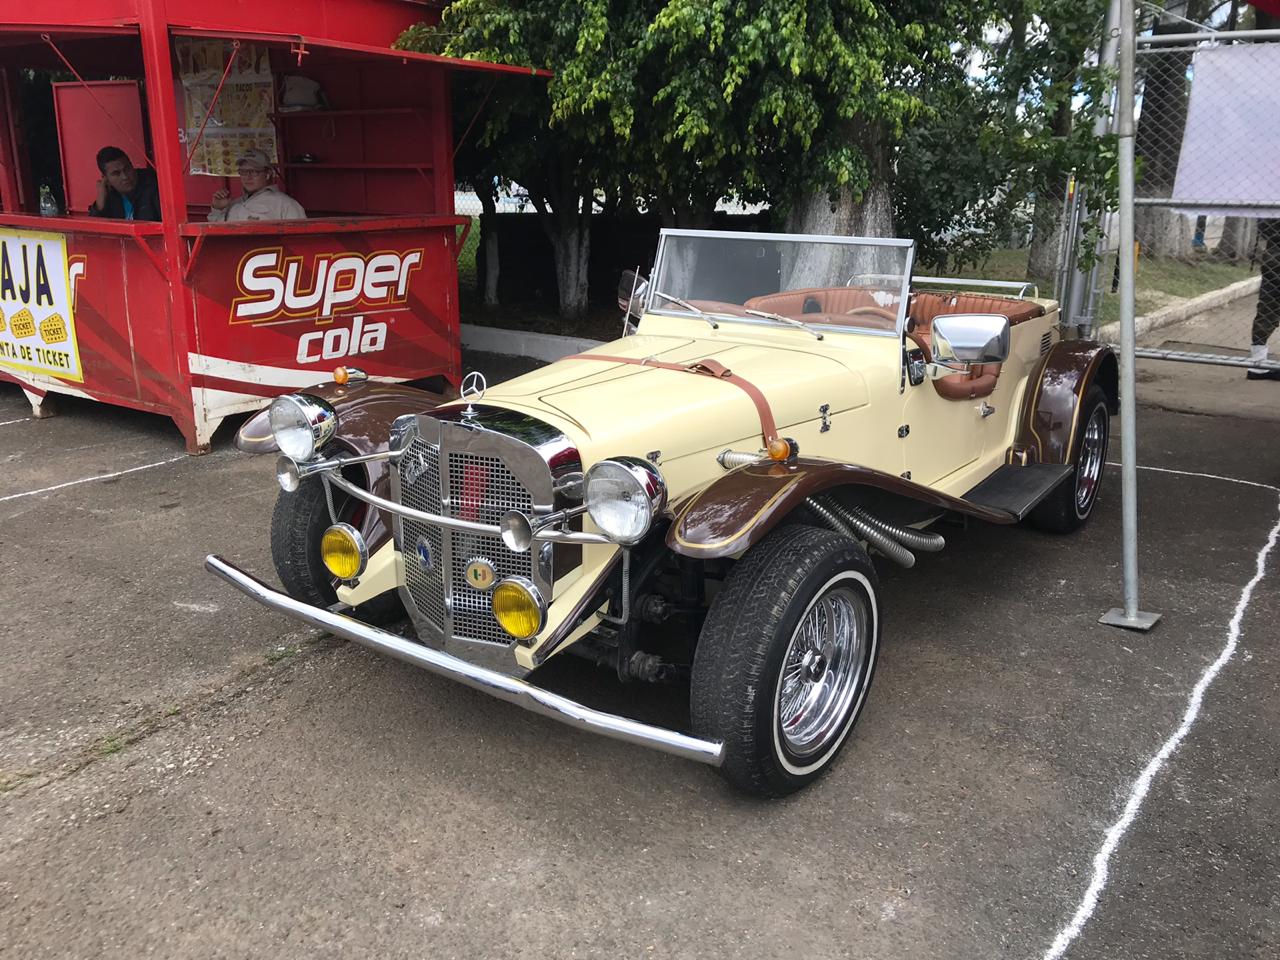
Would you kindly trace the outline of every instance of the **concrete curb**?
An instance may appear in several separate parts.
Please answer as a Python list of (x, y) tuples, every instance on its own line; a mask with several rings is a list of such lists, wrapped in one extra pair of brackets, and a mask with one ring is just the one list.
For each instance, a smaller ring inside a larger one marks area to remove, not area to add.
[[(1203, 311), (1220, 307), (1257, 292), (1260, 288), (1261, 276), (1248, 278), (1143, 316), (1135, 318), (1135, 336), (1140, 337), (1154, 330), (1187, 320)], [(1103, 325), (1096, 331), (1095, 339), (1113, 343), (1118, 342), (1120, 333), (1119, 322)]]
[(603, 341), (533, 332), (475, 325), (465, 323), (460, 325), (462, 347), (472, 350), (504, 355), (528, 357), (550, 363), (569, 355), (586, 351), (600, 345)]

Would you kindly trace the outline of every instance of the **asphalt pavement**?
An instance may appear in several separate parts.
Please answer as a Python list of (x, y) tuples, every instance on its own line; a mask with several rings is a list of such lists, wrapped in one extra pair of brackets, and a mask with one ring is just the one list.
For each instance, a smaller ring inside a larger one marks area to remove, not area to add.
[[(947, 527), (948, 549), (907, 571), (881, 566), (886, 641), (868, 706), (837, 768), (812, 788), (781, 802), (744, 799), (703, 767), (579, 732), (301, 627), (254, 604), (202, 571), (203, 555), (216, 551), (271, 579), (267, 526), (275, 494), (271, 459), (242, 455), (221, 436), (208, 457), (185, 458), (177, 431), (161, 418), (73, 401), (53, 420), (33, 421), (20, 391), (0, 383), (0, 852), (0, 957), (718, 957), (1041, 958), (1065, 935), (1067, 958), (1280, 957), (1280, 578), (1280, 547), (1263, 554), (1280, 516), (1280, 450), (1274, 422), (1140, 407), (1142, 607), (1163, 614), (1151, 634), (1121, 632), (1096, 621), (1120, 600), (1119, 471), (1109, 470), (1092, 524), (1070, 538), (976, 525)], [(680, 691), (620, 686), (603, 671), (562, 668), (550, 682), (618, 710), (688, 722)], [(1169, 755), (1134, 791), (1162, 747)]]

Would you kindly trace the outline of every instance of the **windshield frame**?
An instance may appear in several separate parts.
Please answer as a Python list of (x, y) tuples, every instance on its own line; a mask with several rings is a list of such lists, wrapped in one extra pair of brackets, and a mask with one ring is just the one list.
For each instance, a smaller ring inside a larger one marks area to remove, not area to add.
[[(828, 243), (906, 248), (906, 255), (897, 318), (894, 331), (872, 329), (864, 327), (838, 324), (821, 324), (817, 330), (881, 337), (896, 337), (900, 342), (904, 335), (916, 246), (914, 240), (897, 238), (832, 236), (828, 235), (722, 230), (700, 230), (681, 228), (661, 228), (649, 287), (644, 304), (644, 312), (667, 317), (699, 319), (698, 315), (682, 310), (671, 310), (669, 305), (655, 306), (656, 287), (667, 241), (670, 237), (719, 238), (746, 240)], [(779, 325), (774, 321), (762, 318), (747, 317), (710, 311), (704, 314), (717, 320), (777, 329)]]

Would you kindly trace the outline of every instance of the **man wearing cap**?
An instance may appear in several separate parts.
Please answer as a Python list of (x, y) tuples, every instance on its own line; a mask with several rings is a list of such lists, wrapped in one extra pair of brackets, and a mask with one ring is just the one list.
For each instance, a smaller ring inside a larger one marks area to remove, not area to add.
[(208, 220), (214, 222), (304, 219), (307, 213), (299, 203), (279, 190), (272, 182), (271, 162), (266, 153), (258, 149), (245, 150), (238, 159), (237, 166), (243, 189), (242, 197), (232, 201), (228, 190), (222, 188), (213, 195)]

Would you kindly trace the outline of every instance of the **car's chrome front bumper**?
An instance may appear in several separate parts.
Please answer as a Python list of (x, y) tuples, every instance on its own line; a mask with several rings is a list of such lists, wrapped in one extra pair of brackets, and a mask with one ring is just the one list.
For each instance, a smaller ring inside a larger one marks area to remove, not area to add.
[(724, 757), (722, 744), (596, 710), (529, 683), (476, 665), (334, 612), (306, 604), (278, 591), (214, 554), (205, 559), (205, 568), (246, 594), (271, 608), (346, 639), (456, 681), (560, 722), (611, 738), (649, 747), (683, 758), (719, 767)]

